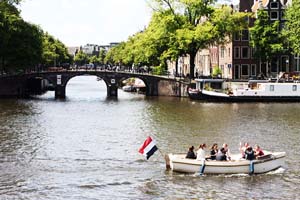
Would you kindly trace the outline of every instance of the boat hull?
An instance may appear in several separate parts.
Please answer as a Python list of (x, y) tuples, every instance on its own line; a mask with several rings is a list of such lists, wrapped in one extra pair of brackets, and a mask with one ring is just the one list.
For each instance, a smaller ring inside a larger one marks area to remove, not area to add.
[[(284, 165), (284, 161), (285, 153), (283, 152), (279, 152), (277, 153), (273, 153), (269, 156), (264, 159), (251, 161), (242, 159), (243, 160), (223, 161), (205, 161), (205, 167), (203, 173), (206, 174), (247, 174), (252, 173), (257, 174), (264, 173), (275, 170)], [(199, 173), (202, 169), (202, 162), (192, 159), (188, 159), (184, 158), (184, 155), (177, 155), (169, 154), (170, 161), (170, 165), (172, 170), (177, 172), (190, 173)]]
[(300, 96), (240, 96), (226, 95), (218, 96), (220, 95), (207, 94), (200, 92), (199, 93), (189, 94), (190, 99), (195, 100), (202, 100), (210, 102), (300, 102)]

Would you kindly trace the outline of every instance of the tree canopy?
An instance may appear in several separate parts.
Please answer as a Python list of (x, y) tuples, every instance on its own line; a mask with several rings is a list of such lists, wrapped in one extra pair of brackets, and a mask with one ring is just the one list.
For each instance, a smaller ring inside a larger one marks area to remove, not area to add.
[(216, 44), (225, 43), (231, 36), (234, 31), (241, 30), (247, 26), (245, 19), (248, 15), (244, 13), (234, 12), (231, 7), (225, 6), (218, 8), (213, 7), (214, 0), (152, 0), (153, 14), (149, 26), (144, 30), (129, 38), (127, 42), (122, 43), (119, 47), (114, 48), (107, 56), (110, 56), (110, 60), (129, 64), (136, 63), (145, 64), (153, 66), (158, 65), (166, 66), (166, 60), (175, 60), (184, 55), (189, 55), (190, 59), (190, 77), (194, 78), (195, 57), (199, 49), (203, 49)]
[(67, 52), (67, 49), (64, 44), (54, 38), (47, 33), (44, 33), (42, 29), (38, 26), (27, 22), (23, 20), (18, 9), (15, 6), (21, 2), (20, 0), (4, 0), (0, 2), (0, 73), (9, 73), (22, 72), (27, 69), (31, 69), (45, 65), (49, 66), (57, 63), (70, 62), (70, 57)]
[(263, 62), (265, 62), (269, 61), (277, 54), (284, 51), (284, 45), (282, 36), (278, 30), (279, 30), (279, 21), (275, 21), (272, 23), (270, 23), (269, 18), (269, 16), (267, 12), (263, 10), (259, 10), (257, 14), (257, 18), (252, 28), (250, 28), (250, 34), (251, 36), (250, 41), (250, 45), (255, 48), (255, 54), (253, 54)]
[(287, 20), (285, 24), (284, 33), (286, 37), (290, 47), (292, 50), (294, 54), (296, 54), (300, 55), (300, 28), (299, 30), (300, 24), (300, 0), (293, 0), (291, 5), (287, 8), (285, 15), (285, 19)]

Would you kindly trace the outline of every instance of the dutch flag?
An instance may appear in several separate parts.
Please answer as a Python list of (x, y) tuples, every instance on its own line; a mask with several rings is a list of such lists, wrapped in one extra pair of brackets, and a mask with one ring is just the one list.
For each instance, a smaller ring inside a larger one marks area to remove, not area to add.
[(158, 149), (156, 145), (155, 139), (154, 141), (150, 136), (145, 140), (145, 141), (141, 147), (140, 146), (139, 153), (140, 153), (147, 157), (145, 158), (148, 160)]

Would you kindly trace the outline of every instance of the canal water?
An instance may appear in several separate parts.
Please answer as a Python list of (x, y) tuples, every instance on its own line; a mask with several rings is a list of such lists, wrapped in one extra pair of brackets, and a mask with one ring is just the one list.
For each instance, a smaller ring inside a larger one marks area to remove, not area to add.
[[(54, 100), (54, 93), (49, 92), (44, 95), (25, 100), (0, 100), (0, 200), (7, 200), (71, 200), (127, 199), (299, 199), (300, 169), (300, 130), (300, 103), (275, 103), (225, 104), (203, 103), (180, 98), (154, 97), (149, 98), (139, 94), (126, 93), (119, 90), (119, 99), (106, 99), (106, 86), (103, 81), (96, 81), (96, 77), (90, 76), (76, 77), (68, 83), (66, 100)], [(185, 153), (190, 145), (196, 146), (204, 142), (209, 146), (216, 142), (220, 145), (227, 142), (232, 152), (238, 152), (239, 143), (247, 141), (251, 144), (260, 144), (262, 148), (274, 151), (287, 151), (286, 166), (273, 172), (261, 175), (206, 175), (173, 173), (165, 170), (165, 164), (161, 154), (157, 151), (148, 161), (137, 151), (148, 135), (154, 136), (162, 153)]]

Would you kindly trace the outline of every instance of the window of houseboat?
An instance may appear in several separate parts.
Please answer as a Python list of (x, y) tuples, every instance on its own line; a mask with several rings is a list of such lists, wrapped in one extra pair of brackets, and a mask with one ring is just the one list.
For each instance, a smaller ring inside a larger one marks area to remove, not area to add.
[(274, 85), (270, 85), (270, 91), (274, 91)]
[(297, 85), (293, 85), (292, 89), (293, 91), (297, 91)]

